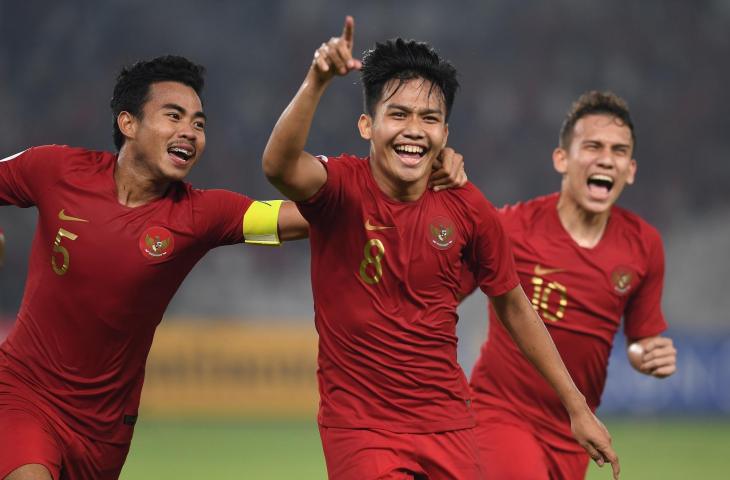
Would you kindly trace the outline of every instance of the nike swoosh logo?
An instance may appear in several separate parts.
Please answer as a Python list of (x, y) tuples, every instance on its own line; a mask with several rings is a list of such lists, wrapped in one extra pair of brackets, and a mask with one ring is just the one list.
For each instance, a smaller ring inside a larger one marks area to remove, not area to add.
[(558, 268), (545, 268), (543, 267), (539, 264), (537, 264), (534, 269), (534, 273), (538, 276), (543, 276), (555, 273), (564, 272), (565, 270), (566, 269)]
[(382, 226), (372, 225), (370, 221), (370, 219), (367, 219), (365, 223), (365, 229), (369, 231), (376, 231), (388, 229), (395, 228), (394, 226)]
[(76, 217), (70, 216), (65, 214), (65, 209), (61, 209), (58, 214), (58, 218), (61, 220), (67, 221), (84, 222), (88, 223), (90, 221)]

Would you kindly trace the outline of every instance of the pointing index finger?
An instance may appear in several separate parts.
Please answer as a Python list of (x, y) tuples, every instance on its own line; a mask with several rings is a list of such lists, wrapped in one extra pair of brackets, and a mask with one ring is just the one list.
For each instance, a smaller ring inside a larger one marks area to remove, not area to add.
[(346, 16), (345, 23), (343, 28), (342, 37), (345, 41), (349, 49), (351, 49), (353, 45), (354, 31), (354, 18), (351, 16)]

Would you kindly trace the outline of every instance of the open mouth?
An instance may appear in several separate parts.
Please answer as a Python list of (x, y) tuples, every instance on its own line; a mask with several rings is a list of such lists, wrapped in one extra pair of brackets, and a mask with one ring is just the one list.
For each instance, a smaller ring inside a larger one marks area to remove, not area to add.
[(602, 196), (606, 196), (610, 192), (613, 187), (614, 183), (614, 179), (607, 175), (599, 174), (595, 174), (588, 177), (587, 184), (590, 192)]
[(189, 146), (173, 146), (168, 148), (167, 152), (181, 163), (184, 164), (191, 158), (192, 158), (195, 152), (193, 148)]
[(425, 147), (417, 145), (407, 144), (394, 145), (394, 149), (397, 154), (406, 165), (411, 166), (418, 164), (421, 158), (426, 154), (427, 150)]

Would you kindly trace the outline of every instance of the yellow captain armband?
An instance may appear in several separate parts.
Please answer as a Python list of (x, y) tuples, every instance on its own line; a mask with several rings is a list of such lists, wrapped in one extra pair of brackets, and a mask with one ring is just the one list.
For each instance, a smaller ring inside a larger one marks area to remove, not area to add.
[(245, 243), (252, 244), (277, 246), (281, 244), (278, 235), (278, 221), (279, 213), (283, 200), (273, 200), (271, 201), (254, 201), (249, 207), (245, 213), (243, 219), (243, 233)]

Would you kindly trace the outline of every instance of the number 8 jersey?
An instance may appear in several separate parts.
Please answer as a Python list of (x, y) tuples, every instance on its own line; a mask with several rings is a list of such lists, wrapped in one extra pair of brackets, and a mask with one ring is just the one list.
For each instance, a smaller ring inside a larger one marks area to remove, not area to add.
[(319, 333), (318, 377), (321, 397), (319, 423), (325, 427), (382, 429), (399, 433), (439, 432), (474, 427), (474, 419), (469, 406), (470, 394), (464, 374), (456, 359), (457, 338), (455, 332), (462, 265), (476, 272), (479, 286), (489, 295), (501, 295), (516, 287), (518, 283), (508, 239), (503, 231), (493, 207), (471, 183), (462, 188), (437, 192), (428, 190), (415, 202), (402, 202), (386, 197), (373, 179), (368, 160), (346, 155), (331, 159), (321, 158), (328, 172), (327, 182), (312, 198), (297, 205), (310, 224), (311, 267), (316, 327)]

